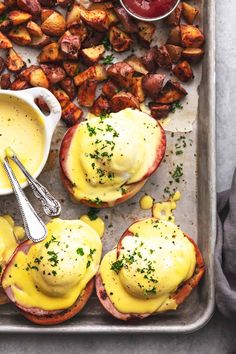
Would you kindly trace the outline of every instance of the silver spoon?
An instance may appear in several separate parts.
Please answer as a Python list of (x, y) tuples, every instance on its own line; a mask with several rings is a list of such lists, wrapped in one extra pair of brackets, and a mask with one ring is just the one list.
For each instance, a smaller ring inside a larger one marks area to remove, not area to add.
[(47, 215), (51, 217), (58, 216), (61, 212), (61, 206), (58, 200), (55, 199), (44, 186), (31, 176), (24, 166), (18, 158), (14, 151), (10, 148), (5, 149), (7, 153), (7, 157), (10, 158), (15, 162), (27, 179), (29, 184), (33, 191), (33, 192), (37, 199), (39, 199), (43, 206), (43, 209), (46, 214)]
[(19, 207), (23, 220), (27, 238), (35, 242), (39, 242), (46, 238), (47, 234), (47, 230), (43, 222), (39, 217), (36, 212), (33, 208), (23, 191), (12, 169), (6, 159), (2, 159), (3, 166), (8, 176), (16, 197)]

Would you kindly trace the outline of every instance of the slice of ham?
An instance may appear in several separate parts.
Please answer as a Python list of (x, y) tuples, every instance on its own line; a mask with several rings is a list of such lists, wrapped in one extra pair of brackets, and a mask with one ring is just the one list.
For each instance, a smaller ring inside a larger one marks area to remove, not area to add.
[[(52, 325), (64, 322), (74, 316), (82, 310), (91, 295), (94, 288), (94, 278), (89, 281), (89, 282), (76, 301), (72, 306), (67, 309), (51, 310), (45, 310), (39, 307), (27, 307), (23, 305), (16, 301), (12, 288), (8, 287), (4, 289), (5, 293), (9, 299), (11, 301), (19, 308), (24, 316), (31, 321), (38, 324), (45, 325)], [(26, 254), (30, 251), (28, 250), (35, 244), (30, 241), (25, 241), (17, 247), (10, 260), (6, 266), (2, 275), (2, 281), (6, 275), (9, 268), (14, 266), (15, 257), (20, 250)]]
[[(183, 303), (193, 290), (198, 284), (202, 277), (204, 273), (205, 269), (203, 258), (200, 251), (198, 247), (191, 237), (184, 233), (184, 236), (194, 245), (196, 256), (196, 266), (195, 271), (192, 277), (188, 280), (181, 284), (181, 286), (174, 292), (170, 294), (170, 297), (175, 300), (177, 306)], [(139, 319), (143, 319), (151, 315), (157, 314), (161, 312), (139, 314), (129, 313), (122, 313), (117, 310), (108, 295), (103, 284), (101, 274), (98, 273), (96, 277), (96, 283), (95, 281), (97, 295), (100, 301), (103, 306), (110, 314), (119, 319), (124, 321), (131, 320)], [(118, 243), (117, 248), (117, 258), (119, 255), (120, 251), (122, 248), (122, 241), (125, 237), (130, 236), (135, 236), (127, 229), (121, 237)]]

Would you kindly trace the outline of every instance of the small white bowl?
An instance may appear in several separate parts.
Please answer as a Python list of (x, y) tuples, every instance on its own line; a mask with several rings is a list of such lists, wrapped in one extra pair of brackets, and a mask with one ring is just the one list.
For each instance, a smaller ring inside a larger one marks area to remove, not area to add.
[[(42, 161), (37, 170), (33, 176), (35, 179), (39, 176), (43, 169), (45, 165), (49, 155), (52, 138), (53, 134), (58, 123), (61, 117), (61, 108), (60, 104), (53, 94), (48, 90), (44, 88), (37, 87), (19, 91), (5, 90), (0, 90), (0, 95), (12, 96), (19, 98), (27, 104), (33, 108), (43, 120), (44, 124), (45, 143), (43, 156)], [(50, 110), (50, 114), (46, 116), (42, 112), (36, 104), (35, 101), (38, 98), (43, 98), (47, 104)], [(7, 195), (13, 193), (13, 191), (10, 187), (5, 189), (0, 189), (0, 195)], [(28, 186), (28, 181), (21, 184), (22, 189)], [(12, 144), (9, 140), (9, 146)]]

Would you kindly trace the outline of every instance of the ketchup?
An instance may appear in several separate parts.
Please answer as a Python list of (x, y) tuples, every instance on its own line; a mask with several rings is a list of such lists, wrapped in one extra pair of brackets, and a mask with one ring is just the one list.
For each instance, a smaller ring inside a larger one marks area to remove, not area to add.
[(176, 4), (178, 0), (123, 0), (124, 4), (130, 12), (144, 18), (154, 18), (162, 16), (166, 14), (172, 10)]

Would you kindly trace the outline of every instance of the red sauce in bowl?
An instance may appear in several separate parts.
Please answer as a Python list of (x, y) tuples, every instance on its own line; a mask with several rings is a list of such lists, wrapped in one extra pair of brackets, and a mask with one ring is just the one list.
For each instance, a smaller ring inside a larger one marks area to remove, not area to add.
[(175, 6), (177, 4), (178, 0), (123, 0), (124, 6), (133, 14), (143, 18), (150, 19), (157, 18), (169, 13)]

